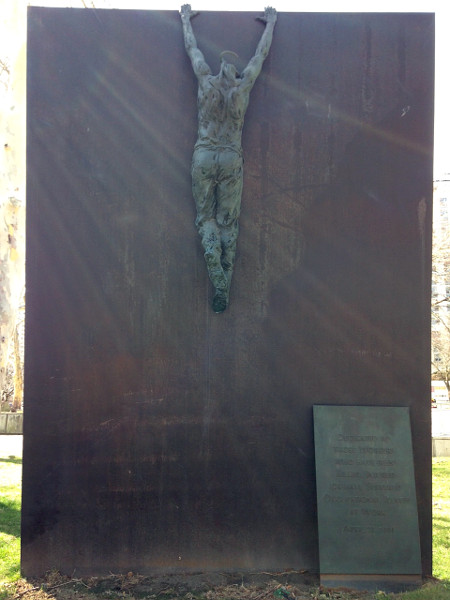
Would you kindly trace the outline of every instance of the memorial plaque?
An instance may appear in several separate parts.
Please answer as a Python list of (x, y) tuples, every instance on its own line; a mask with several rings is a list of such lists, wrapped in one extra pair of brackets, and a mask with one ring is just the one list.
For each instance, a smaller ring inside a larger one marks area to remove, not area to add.
[(403, 407), (314, 406), (314, 420), (319, 536), (320, 574), (373, 575), (416, 575), (421, 572), (420, 551), (414, 468), (410, 428), (409, 409)]

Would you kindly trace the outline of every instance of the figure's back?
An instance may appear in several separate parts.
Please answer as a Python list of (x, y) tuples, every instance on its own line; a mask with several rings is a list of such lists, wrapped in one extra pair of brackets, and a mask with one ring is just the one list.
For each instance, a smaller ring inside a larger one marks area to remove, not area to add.
[(241, 139), (245, 113), (249, 102), (249, 92), (239, 85), (239, 79), (235, 85), (228, 84), (216, 76), (208, 76), (203, 83), (199, 85), (198, 96), (198, 116), (199, 120), (198, 137), (198, 142), (210, 145), (233, 147), (240, 151), (241, 145)]

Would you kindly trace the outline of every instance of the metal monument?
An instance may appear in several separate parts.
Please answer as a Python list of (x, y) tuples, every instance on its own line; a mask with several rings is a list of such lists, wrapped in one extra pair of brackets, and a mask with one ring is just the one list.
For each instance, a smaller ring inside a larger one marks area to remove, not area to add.
[[(166, 579), (171, 575), (208, 585), (213, 576), (225, 584), (258, 573), (292, 572), (292, 577), (316, 578), (320, 564), (312, 406), (405, 407), (410, 408), (422, 574), (431, 575), (431, 459), (429, 394), (434, 15), (422, 13), (277, 13), (275, 38), (251, 97), (242, 135), (246, 167), (238, 252), (230, 303), (223, 315), (214, 315), (204, 292), (211, 285), (204, 266), (203, 249), (196, 232), (190, 165), (198, 128), (197, 87), (183, 41), (179, 11), (79, 10), (31, 6), (28, 10), (27, 78), (27, 300), (21, 569), (28, 578), (53, 570), (82, 577), (132, 572)], [(239, 74), (274, 23), (254, 23), (260, 13), (203, 11), (192, 23), (206, 63), (218, 73), (220, 51), (231, 48), (245, 61), (236, 67)], [(378, 539), (392, 515), (358, 513), (350, 525)], [(363, 473), (398, 474), (390, 466), (366, 465)], [(354, 495), (342, 492), (326, 505), (336, 510)], [(337, 442), (333, 447), (356, 448), (361, 457), (370, 444)], [(211, 159), (212, 152), (198, 148), (195, 159)], [(350, 545), (360, 535), (357, 529), (345, 532)], [(398, 450), (384, 441), (377, 448)], [(222, 161), (233, 153), (221, 150)]]
[(196, 226), (202, 241), (209, 276), (215, 290), (212, 306), (215, 313), (222, 313), (228, 305), (231, 280), (235, 260), (243, 182), (243, 162), (241, 140), (245, 114), (248, 106), (250, 93), (269, 52), (277, 16), (275, 8), (267, 7), (263, 17), (258, 17), (266, 26), (254, 55), (240, 75), (236, 67), (226, 59), (227, 55), (238, 56), (232, 51), (221, 52), (221, 66), (218, 74), (214, 75), (198, 47), (190, 20), (198, 14), (188, 3), (180, 7), (185, 46), (198, 82), (198, 136), (192, 160), (192, 189), (197, 211)]

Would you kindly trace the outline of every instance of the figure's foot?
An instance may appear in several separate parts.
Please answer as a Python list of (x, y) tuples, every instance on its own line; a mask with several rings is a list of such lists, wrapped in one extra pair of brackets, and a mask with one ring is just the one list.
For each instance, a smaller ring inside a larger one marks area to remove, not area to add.
[(215, 313), (221, 313), (225, 311), (227, 307), (228, 303), (228, 296), (225, 291), (217, 290), (212, 302), (212, 308)]

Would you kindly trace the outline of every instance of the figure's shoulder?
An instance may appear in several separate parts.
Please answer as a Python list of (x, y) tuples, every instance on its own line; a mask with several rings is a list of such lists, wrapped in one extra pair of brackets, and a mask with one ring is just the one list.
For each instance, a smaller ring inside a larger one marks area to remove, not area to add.
[(246, 79), (239, 79), (236, 86), (230, 89), (230, 95), (235, 98), (245, 99), (249, 98), (251, 87)]
[(210, 73), (202, 76), (199, 80), (199, 92), (201, 93), (208, 94), (215, 91), (220, 91), (220, 87), (217, 81), (217, 77)]
[(211, 83), (210, 83), (212, 76), (210, 73), (206, 72), (205, 73), (201, 73), (198, 77), (199, 83), (200, 88), (205, 87), (210, 87)]

